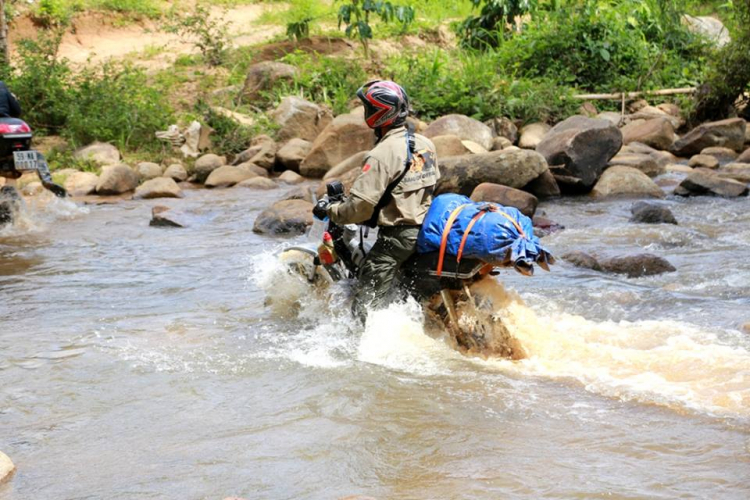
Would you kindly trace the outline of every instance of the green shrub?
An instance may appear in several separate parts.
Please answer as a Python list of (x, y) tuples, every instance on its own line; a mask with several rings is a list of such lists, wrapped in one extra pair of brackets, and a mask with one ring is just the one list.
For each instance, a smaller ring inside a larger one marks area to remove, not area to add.
[(211, 17), (209, 9), (197, 4), (194, 11), (188, 14), (173, 13), (170, 21), (166, 26), (166, 31), (177, 34), (193, 43), (196, 48), (200, 50), (207, 64), (214, 66), (220, 66), (225, 60), (227, 51), (231, 44), (228, 31), (228, 23), (222, 18)]
[(159, 130), (164, 130), (172, 121), (172, 111), (165, 103), (163, 92), (149, 82), (147, 76), (142, 70), (126, 65), (105, 65), (99, 68), (87, 69), (75, 77), (71, 91), (71, 107), (63, 134), (75, 145), (85, 144), (96, 140), (114, 143), (124, 149), (137, 149), (155, 143), (154, 133)]
[(235, 155), (247, 149), (253, 137), (263, 133), (273, 133), (276, 127), (270, 121), (266, 115), (261, 113), (254, 114), (253, 118), (257, 121), (255, 126), (245, 126), (227, 116), (214, 112), (206, 102), (201, 100), (196, 105), (195, 110), (198, 115), (198, 120), (212, 128), (215, 132), (211, 135), (212, 147), (212, 152), (222, 155)]
[(64, 31), (59, 30), (42, 30), (37, 40), (23, 39), (18, 44), (18, 56), (15, 68), (3, 67), (6, 73), (4, 79), (18, 98), (23, 110), (24, 119), (32, 125), (37, 133), (58, 133), (67, 122), (70, 100), (70, 86), (71, 71), (66, 61), (57, 59), (57, 52)]
[(300, 70), (292, 83), (280, 82), (268, 96), (269, 102), (278, 102), (284, 95), (295, 94), (314, 102), (326, 104), (334, 110), (337, 114), (346, 112), (350, 101), (355, 97), (356, 90), (366, 81), (367, 76), (361, 62), (339, 57), (331, 57), (312, 55), (301, 52), (295, 52), (284, 57), (281, 61), (297, 66)]
[(162, 12), (154, 0), (91, 0), (92, 7), (119, 13), (132, 17), (137, 18), (141, 17), (156, 18), (160, 16)]
[(549, 79), (516, 78), (498, 73), (497, 55), (492, 53), (450, 52), (436, 50), (400, 55), (388, 61), (386, 73), (406, 88), (415, 112), (422, 118), (427, 120), (451, 113), (460, 113), (482, 120), (500, 116), (505, 116), (526, 121), (538, 120), (553, 121), (565, 117), (574, 111), (578, 104), (569, 98), (571, 91)]

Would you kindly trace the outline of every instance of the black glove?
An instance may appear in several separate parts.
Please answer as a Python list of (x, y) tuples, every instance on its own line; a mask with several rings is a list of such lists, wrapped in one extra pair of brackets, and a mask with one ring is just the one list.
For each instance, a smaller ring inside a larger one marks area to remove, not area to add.
[(318, 201), (316, 205), (314, 206), (312, 211), (314, 216), (319, 219), (324, 219), (328, 217), (328, 209), (330, 205), (329, 200), (324, 198)]

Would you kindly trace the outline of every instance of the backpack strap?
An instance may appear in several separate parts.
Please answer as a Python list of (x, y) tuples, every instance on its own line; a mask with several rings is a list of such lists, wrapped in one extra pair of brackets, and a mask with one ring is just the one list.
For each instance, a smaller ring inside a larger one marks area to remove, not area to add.
[(383, 194), (374, 209), (373, 214), (369, 220), (363, 223), (365, 225), (371, 228), (376, 228), (380, 213), (384, 207), (388, 205), (392, 198), (392, 192), (404, 178), (411, 168), (413, 160), (413, 156), (416, 148), (414, 135), (407, 128), (406, 133), (407, 156), (403, 170), (396, 179), (387, 186)]
[(443, 230), (436, 273), (439, 278), (441, 276), (447, 244), (448, 238), (453, 225), (461, 211), (470, 204), (463, 204), (454, 209), (450, 215)]

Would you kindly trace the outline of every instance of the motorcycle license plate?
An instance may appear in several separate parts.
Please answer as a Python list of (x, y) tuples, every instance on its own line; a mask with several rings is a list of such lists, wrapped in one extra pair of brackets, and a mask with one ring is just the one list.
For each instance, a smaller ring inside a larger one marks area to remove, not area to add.
[(36, 171), (39, 169), (38, 156), (36, 151), (17, 151), (13, 153), (14, 159), (14, 166), (17, 171)]

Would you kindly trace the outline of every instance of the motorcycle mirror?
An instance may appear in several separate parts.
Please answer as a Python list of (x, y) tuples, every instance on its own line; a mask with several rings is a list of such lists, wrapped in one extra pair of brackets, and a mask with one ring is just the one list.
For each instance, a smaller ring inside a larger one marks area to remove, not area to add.
[(327, 194), (330, 200), (337, 201), (343, 199), (345, 192), (343, 184), (339, 181), (333, 181), (327, 184)]

